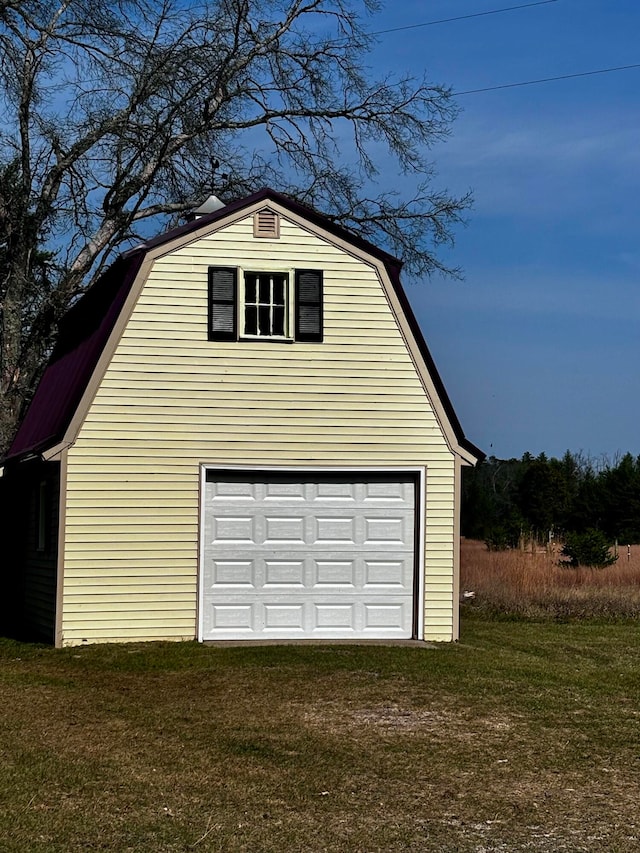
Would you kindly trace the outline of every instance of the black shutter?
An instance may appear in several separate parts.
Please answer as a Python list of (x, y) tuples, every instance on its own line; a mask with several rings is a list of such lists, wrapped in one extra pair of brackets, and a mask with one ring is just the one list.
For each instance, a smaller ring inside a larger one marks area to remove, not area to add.
[(323, 338), (323, 273), (319, 270), (295, 270), (295, 339), (304, 342), (321, 342)]
[(209, 340), (226, 341), (235, 341), (237, 337), (237, 272), (236, 268), (209, 267), (209, 305), (208, 336)]

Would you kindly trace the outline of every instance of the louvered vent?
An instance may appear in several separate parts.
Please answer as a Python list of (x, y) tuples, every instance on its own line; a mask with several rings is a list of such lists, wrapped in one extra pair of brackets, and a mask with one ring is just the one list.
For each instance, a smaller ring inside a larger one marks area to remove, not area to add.
[(275, 239), (279, 238), (279, 218), (277, 214), (268, 208), (263, 208), (254, 215), (254, 237), (261, 238), (268, 238)]

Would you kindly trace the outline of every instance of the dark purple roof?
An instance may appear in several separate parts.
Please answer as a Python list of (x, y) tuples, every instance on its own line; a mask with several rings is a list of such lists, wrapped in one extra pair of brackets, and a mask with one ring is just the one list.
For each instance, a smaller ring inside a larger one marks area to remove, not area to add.
[(272, 200), (380, 260), (386, 268), (429, 370), (433, 382), (460, 446), (481, 460), (485, 454), (466, 439), (400, 281), (401, 261), (310, 208), (271, 189), (264, 189), (245, 198), (229, 203), (222, 208), (164, 233), (119, 257), (87, 292), (64, 316), (60, 325), (58, 340), (37, 389), (5, 458), (8, 461), (42, 453), (62, 440), (79, 404), (116, 322), (147, 252), (172, 240), (197, 231), (206, 225), (260, 201)]
[(60, 324), (58, 339), (40, 382), (6, 456), (6, 460), (41, 453), (62, 440), (80, 401), (122, 308), (145, 254), (142, 249), (119, 257), (80, 300), (65, 314)]

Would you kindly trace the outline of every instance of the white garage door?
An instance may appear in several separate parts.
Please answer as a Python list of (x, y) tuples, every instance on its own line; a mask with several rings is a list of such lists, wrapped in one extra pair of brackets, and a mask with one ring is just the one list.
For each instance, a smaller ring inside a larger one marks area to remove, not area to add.
[(414, 632), (414, 559), (416, 484), (411, 474), (312, 474), (308, 476), (207, 471), (205, 489), (203, 562), (201, 584), (201, 639), (410, 638)]

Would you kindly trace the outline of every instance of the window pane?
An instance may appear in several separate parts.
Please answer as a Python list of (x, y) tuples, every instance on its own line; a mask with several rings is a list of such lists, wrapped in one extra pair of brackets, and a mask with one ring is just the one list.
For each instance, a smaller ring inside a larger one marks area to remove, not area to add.
[(261, 274), (259, 278), (259, 300), (261, 304), (269, 305), (271, 300), (270, 295), (270, 276), (267, 274)]
[(274, 305), (284, 305), (285, 297), (284, 276), (274, 276), (273, 297), (273, 301)]
[(271, 334), (270, 321), (270, 305), (260, 305), (258, 309), (259, 313), (259, 335), (268, 336)]
[(245, 308), (245, 326), (244, 333), (248, 335), (256, 335), (258, 331), (257, 328), (257, 307), (247, 305)]
[(247, 274), (245, 278), (245, 302), (250, 303), (256, 303), (256, 274)]
[(284, 317), (285, 319), (284, 305), (276, 305), (273, 309), (273, 327), (272, 334), (280, 336), (284, 336), (285, 332), (284, 327)]

